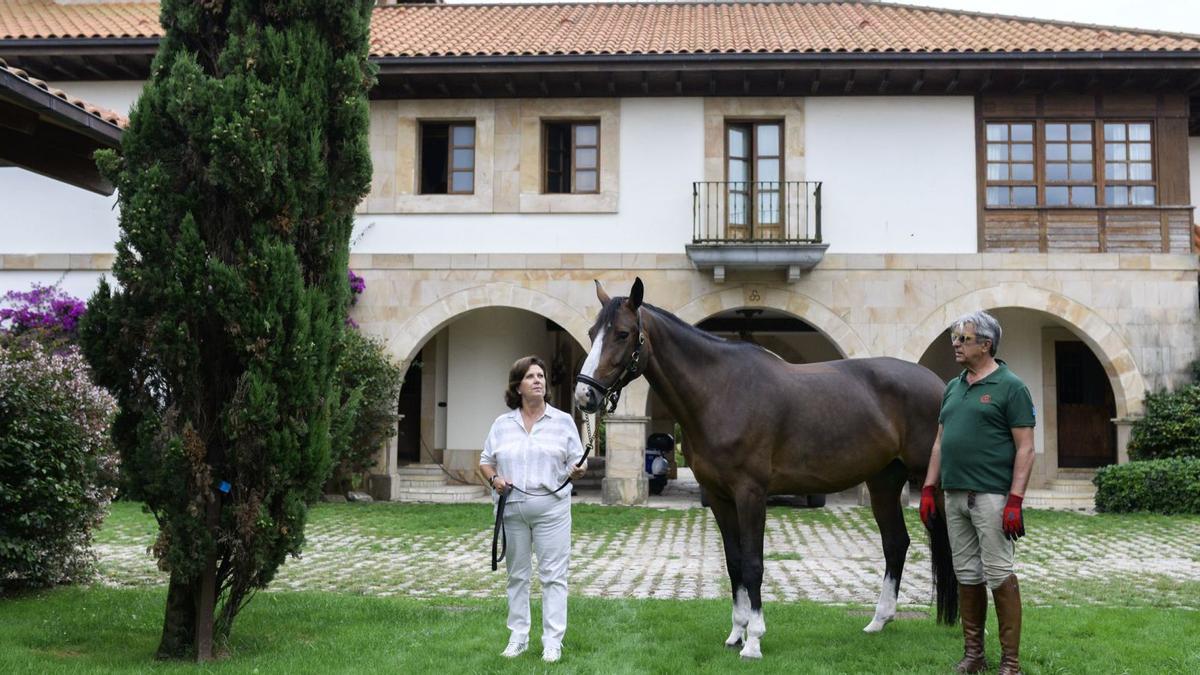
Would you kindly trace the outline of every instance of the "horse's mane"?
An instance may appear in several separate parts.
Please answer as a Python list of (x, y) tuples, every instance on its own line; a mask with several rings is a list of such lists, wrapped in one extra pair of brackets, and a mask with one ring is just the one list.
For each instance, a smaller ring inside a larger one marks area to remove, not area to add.
[[(666, 310), (644, 302), (642, 307), (652, 312), (656, 317), (674, 325), (687, 334), (696, 338), (712, 342), (730, 349), (765, 353), (779, 359), (779, 356), (761, 346), (750, 342), (734, 341), (714, 335), (682, 320), (674, 314)], [(594, 335), (596, 330), (611, 323), (627, 298), (623, 296), (611, 299), (601, 310), (592, 328)]]

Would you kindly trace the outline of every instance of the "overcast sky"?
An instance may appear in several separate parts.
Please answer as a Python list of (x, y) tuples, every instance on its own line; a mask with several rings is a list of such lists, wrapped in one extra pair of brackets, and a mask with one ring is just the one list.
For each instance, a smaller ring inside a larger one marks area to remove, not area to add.
[[(1196, 0), (911, 0), (898, 3), (932, 7), (959, 9), (990, 13), (1097, 24), (1200, 34), (1200, 1)], [(489, 2), (530, 2), (538, 0), (447, 0), (450, 4)], [(539, 0), (543, 2), (550, 1), (578, 2), (581, 0)]]

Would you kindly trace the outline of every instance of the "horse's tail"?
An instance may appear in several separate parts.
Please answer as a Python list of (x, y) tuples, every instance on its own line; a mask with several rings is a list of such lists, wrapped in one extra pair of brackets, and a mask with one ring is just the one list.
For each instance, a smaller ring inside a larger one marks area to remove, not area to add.
[(937, 622), (952, 625), (958, 621), (958, 584), (954, 571), (946, 518), (944, 513), (932, 518), (932, 526), (929, 530), (932, 565), (932, 576), (934, 580)]

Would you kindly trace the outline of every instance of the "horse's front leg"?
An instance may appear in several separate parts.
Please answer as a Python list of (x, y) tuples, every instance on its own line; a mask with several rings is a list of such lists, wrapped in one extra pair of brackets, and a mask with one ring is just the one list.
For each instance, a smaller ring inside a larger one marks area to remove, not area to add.
[(733, 502), (710, 494), (708, 499), (722, 537), (733, 602), (731, 631), (725, 642), (726, 647), (738, 648), (743, 645), (750, 614), (749, 596), (743, 587), (741, 569), (741, 545), (738, 530), (737, 510)]
[(737, 502), (738, 528), (741, 548), (741, 571), (743, 588), (738, 596), (740, 606), (743, 593), (749, 605), (745, 636), (745, 644), (739, 655), (744, 659), (762, 659), (760, 641), (766, 630), (762, 608), (761, 591), (764, 569), (763, 555), (766, 512), (766, 500), (765, 491), (753, 491), (748, 494), (739, 495)]

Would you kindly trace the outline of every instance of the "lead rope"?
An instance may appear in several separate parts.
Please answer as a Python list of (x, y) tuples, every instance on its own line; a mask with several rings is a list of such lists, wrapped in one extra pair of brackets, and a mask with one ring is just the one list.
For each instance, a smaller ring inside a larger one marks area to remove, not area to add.
[[(491, 550), (491, 571), (497, 571), (499, 562), (504, 560), (507, 548), (506, 533), (503, 527), (503, 520), (505, 508), (509, 491), (514, 489), (527, 495), (534, 496), (547, 496), (555, 494), (572, 482), (569, 476), (554, 492), (536, 493), (531, 493), (510, 484), (509, 489), (499, 494), (497, 502)], [(594, 433), (591, 422), (591, 417), (585, 414), (585, 425), (587, 429), (585, 451), (582, 457), (575, 465), (577, 467), (582, 466), (593, 449), (593, 445), (598, 445), (598, 423)], [(595, 413), (598, 419), (602, 411)], [(497, 554), (499, 542), (499, 556)]]

